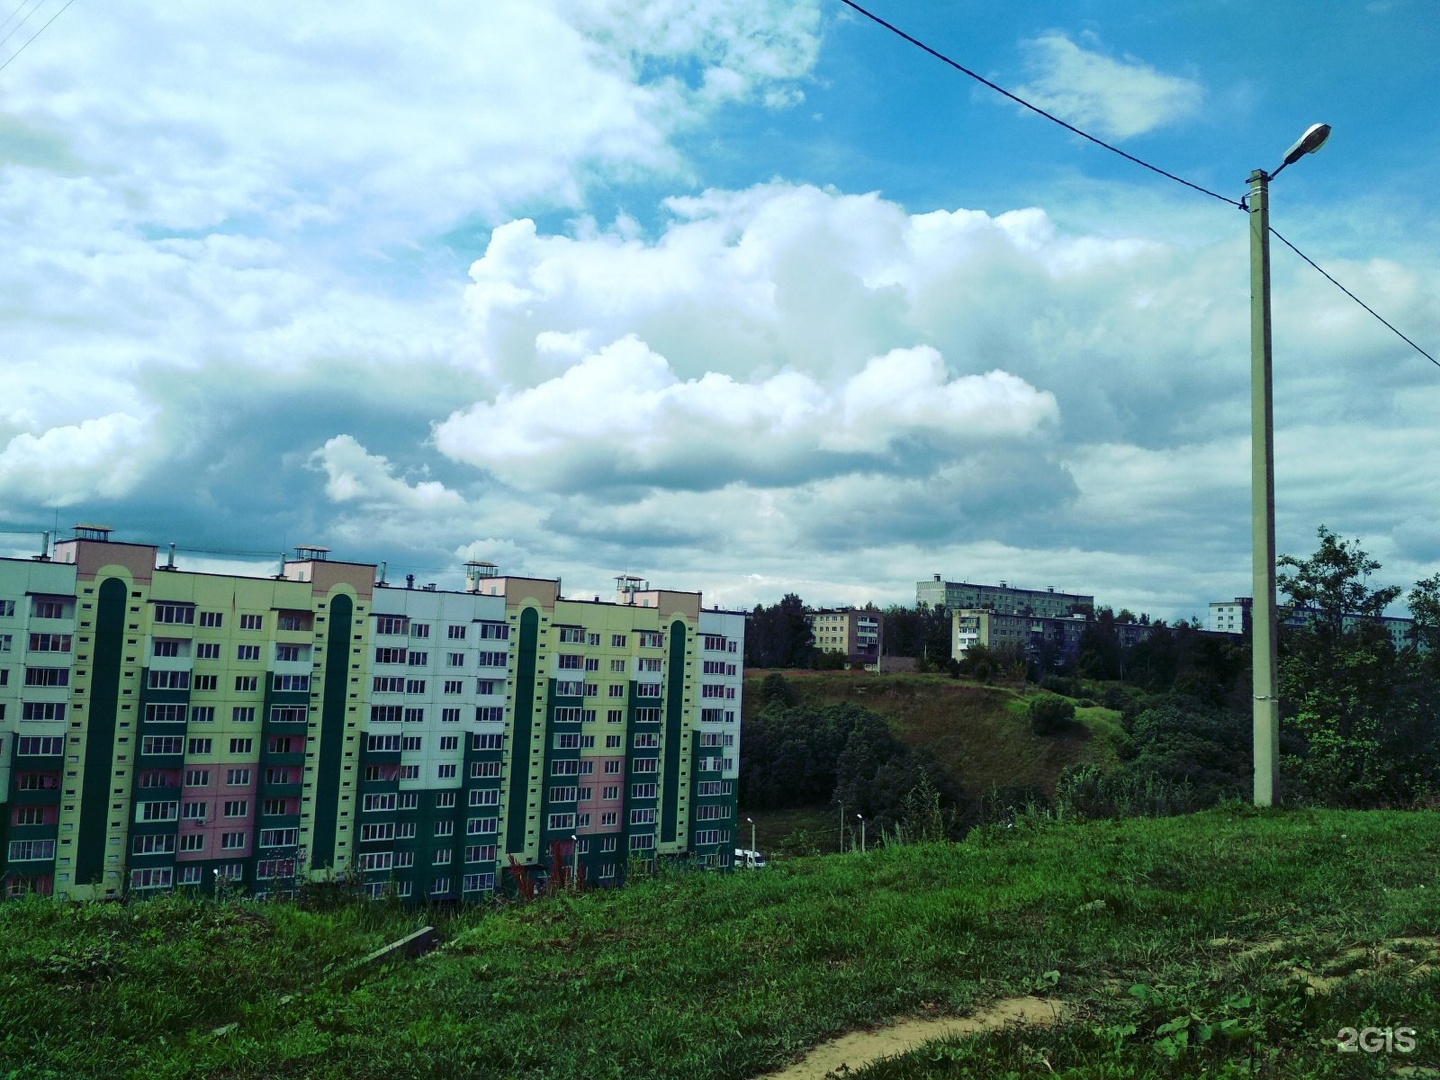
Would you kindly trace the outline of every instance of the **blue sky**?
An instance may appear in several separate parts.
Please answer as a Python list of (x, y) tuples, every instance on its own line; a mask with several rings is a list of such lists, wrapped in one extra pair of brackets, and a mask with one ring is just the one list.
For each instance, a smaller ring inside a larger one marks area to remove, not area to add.
[[(401, 12), (392, 5), (75, 4), (30, 42), (63, 0), (24, 0), (1, 47), (0, 132), (0, 549), (29, 555), (45, 529), (101, 520), (126, 539), (179, 544), (182, 564), (216, 566), (310, 542), (452, 587), (469, 557), (561, 580), (572, 595), (606, 592), (619, 572), (744, 608), (794, 590), (813, 604), (913, 602), (914, 581), (933, 575), (1093, 592), (1101, 602), (1175, 620), (1249, 590), (1248, 235), (1239, 211), (1135, 166), (1019, 108), (832, 0), (486, 0)], [(1431, 0), (1347, 4), (872, 2), (870, 9), (973, 70), (1163, 169), (1234, 199), (1314, 121), (1333, 124), (1332, 145), (1276, 178), (1272, 224), (1433, 354), (1440, 347), (1439, 20)], [(1320, 524), (1363, 543), (1397, 585), (1440, 571), (1440, 372), (1278, 245), (1274, 286), (1278, 548), (1307, 554)]]

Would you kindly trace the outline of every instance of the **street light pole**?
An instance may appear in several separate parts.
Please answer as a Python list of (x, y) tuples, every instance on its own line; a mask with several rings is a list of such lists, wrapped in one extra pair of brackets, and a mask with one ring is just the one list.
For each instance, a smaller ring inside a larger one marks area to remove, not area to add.
[(1257, 806), (1273, 805), (1277, 775), (1279, 722), (1279, 704), (1275, 689), (1279, 674), (1276, 656), (1274, 481), (1271, 308), (1269, 234), (1269, 175), (1259, 168), (1250, 174), (1248, 204), (1250, 231), (1251, 298), (1252, 468), (1252, 642), (1254, 802)]
[(866, 850), (865, 832), (866, 824), (863, 815), (857, 813), (856, 816), (859, 820), (861, 825), (861, 842), (862, 854), (864, 854)]
[(578, 834), (572, 834), (572, 864), (571, 889), (575, 891), (578, 887)]
[(750, 825), (751, 837), (751, 845), (750, 849), (753, 858), (754, 853), (757, 852), (756, 843), (756, 827), (753, 818), (747, 817), (746, 821)]
[(1273, 806), (1277, 788), (1279, 751), (1278, 667), (1275, 649), (1277, 632), (1273, 401), (1269, 221), (1269, 181), (1287, 166), (1322, 147), (1330, 134), (1330, 126), (1316, 123), (1291, 147), (1274, 175), (1257, 168), (1250, 174), (1247, 207), (1250, 229), (1252, 380), (1252, 652), (1254, 776), (1253, 799), (1255, 806)]

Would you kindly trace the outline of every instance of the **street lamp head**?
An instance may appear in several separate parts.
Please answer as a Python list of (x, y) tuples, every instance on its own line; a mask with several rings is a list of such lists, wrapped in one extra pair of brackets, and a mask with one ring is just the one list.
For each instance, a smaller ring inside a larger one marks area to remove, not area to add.
[(1320, 123), (1310, 126), (1296, 143), (1288, 150), (1284, 159), (1283, 165), (1288, 165), (1293, 163), (1301, 157), (1318, 151), (1325, 145), (1331, 133), (1331, 125)]
[(1325, 145), (1331, 133), (1330, 124), (1312, 124), (1288, 150), (1281, 165), (1271, 174), (1265, 177), (1262, 171), (1259, 175), (1266, 180), (1272, 179), (1287, 167), (1308, 154), (1316, 152)]

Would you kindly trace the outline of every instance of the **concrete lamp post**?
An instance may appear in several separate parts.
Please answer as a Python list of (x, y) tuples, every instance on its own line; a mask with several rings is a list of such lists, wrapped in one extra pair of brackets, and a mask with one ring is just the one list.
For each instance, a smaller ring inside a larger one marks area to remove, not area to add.
[(1252, 519), (1253, 551), (1252, 648), (1254, 780), (1253, 799), (1256, 806), (1272, 806), (1276, 795), (1279, 749), (1278, 669), (1275, 648), (1277, 632), (1271, 303), (1269, 245), (1269, 181), (1288, 166), (1323, 147), (1331, 132), (1329, 124), (1315, 124), (1288, 150), (1281, 165), (1271, 175), (1258, 168), (1250, 176), (1246, 206), (1250, 228), (1252, 377)]
[(866, 850), (866, 835), (865, 831), (866, 827), (866, 823), (863, 815), (857, 813), (856, 816), (859, 819), (861, 827), (861, 842), (862, 854), (864, 854)]
[(751, 839), (750, 851), (753, 853), (757, 851), (756, 844), (756, 827), (752, 818), (747, 817), (746, 822), (750, 825)]

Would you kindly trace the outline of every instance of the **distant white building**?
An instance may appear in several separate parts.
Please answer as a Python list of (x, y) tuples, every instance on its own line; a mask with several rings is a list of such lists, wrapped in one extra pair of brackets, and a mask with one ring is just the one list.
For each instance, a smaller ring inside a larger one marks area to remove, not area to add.
[[(1206, 630), (1239, 635), (1251, 631), (1252, 597), (1237, 597), (1230, 602), (1210, 602)], [(1365, 622), (1383, 627), (1397, 650), (1405, 648), (1412, 643), (1413, 620), (1400, 617), (1383, 616), (1373, 617), (1352, 614), (1343, 616), (1343, 630), (1349, 633)], [(1290, 627), (1304, 627), (1309, 618), (1304, 610), (1292, 612), (1286, 622)]]
[(1208, 631), (1240, 635), (1249, 631), (1251, 623), (1252, 597), (1236, 597), (1230, 602), (1211, 602), (1205, 627)]

